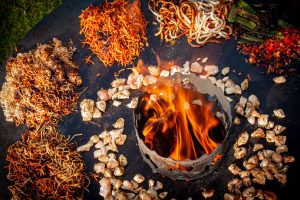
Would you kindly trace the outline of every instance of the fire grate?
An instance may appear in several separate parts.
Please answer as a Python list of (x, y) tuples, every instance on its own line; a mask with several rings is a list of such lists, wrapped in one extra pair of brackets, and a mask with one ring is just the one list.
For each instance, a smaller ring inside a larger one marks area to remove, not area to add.
[[(180, 161), (175, 160), (169, 157), (163, 157), (155, 151), (148, 148), (140, 134), (141, 134), (142, 130), (140, 126), (142, 117), (141, 110), (141, 96), (140, 96), (138, 105), (134, 112), (134, 124), (139, 148), (144, 160), (152, 169), (155, 173), (159, 173), (164, 176), (166, 176), (174, 180), (183, 180), (188, 181), (198, 179), (207, 175), (214, 171), (218, 166), (221, 159), (226, 151), (228, 143), (228, 136), (231, 126), (232, 119), (230, 103), (226, 99), (221, 89), (215, 86), (207, 79), (202, 79), (193, 74), (189, 75), (182, 75), (178, 73), (170, 78), (166, 78), (163, 82), (165, 84), (172, 82), (177, 84), (181, 84), (185, 80), (189, 79), (189, 85), (196, 91), (202, 94), (206, 94), (210, 99), (214, 99), (216, 101), (218, 110), (215, 111), (215, 115), (219, 118), (225, 130), (225, 136), (222, 143), (221, 143), (209, 154), (203, 154), (198, 159), (192, 160), (187, 159)], [(174, 168), (174, 166), (180, 166), (181, 170), (178, 167)]]

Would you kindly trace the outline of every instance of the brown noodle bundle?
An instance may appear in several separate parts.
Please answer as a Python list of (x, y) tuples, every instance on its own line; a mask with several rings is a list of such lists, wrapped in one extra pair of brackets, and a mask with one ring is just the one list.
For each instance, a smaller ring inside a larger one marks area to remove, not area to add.
[(180, 0), (179, 5), (175, 5), (172, 1), (158, 0), (149, 0), (148, 4), (151, 11), (155, 16), (160, 25), (156, 36), (160, 35), (161, 38), (173, 44), (174, 40), (184, 35), (186, 36), (190, 45), (194, 47), (200, 47), (210, 42), (220, 42), (220, 39), (228, 39), (232, 33), (232, 28), (226, 23), (229, 12), (233, 3), (233, 0), (204, 0), (200, 1), (184, 0)]
[(82, 199), (84, 190), (88, 186), (89, 181), (85, 172), (85, 166), (81, 156), (75, 149), (74, 152), (69, 140), (62, 135), (54, 128), (50, 126), (42, 127), (40, 131), (27, 132), (22, 135), (22, 139), (9, 147), (7, 151), (7, 160), (9, 163), (8, 170), (9, 168), (8, 179), (14, 182), (14, 185), (9, 186), (9, 189), (12, 193), (14, 200), (33, 199)]
[(144, 18), (140, 9), (140, 1), (138, 0), (134, 1), (134, 3), (129, 3), (124, 0), (116, 0), (112, 2), (106, 2), (98, 6), (90, 6), (81, 13), (80, 18), (80, 25), (81, 27), (80, 34), (84, 34), (85, 38), (82, 44), (87, 44), (95, 55), (103, 62), (105, 66), (109, 66), (116, 62), (123, 66), (131, 64), (134, 58), (139, 56), (147, 41), (146, 32), (146, 27), (147, 23)]
[(7, 73), (6, 76), (6, 82), (3, 84), (2, 91), (0, 91), (0, 103), (4, 110), (4, 114), (7, 121), (14, 121), (17, 125), (25, 123), (30, 127), (37, 127), (48, 121), (55, 121), (63, 116), (71, 113), (75, 106), (79, 96), (76, 92), (76, 86), (79, 86), (82, 82), (78, 73), (78, 67), (73, 63), (72, 56), (76, 49), (71, 42), (64, 46), (58, 39), (53, 39), (53, 43), (40, 45), (35, 49), (26, 53), (20, 53), (14, 58), (10, 58), (6, 66)]

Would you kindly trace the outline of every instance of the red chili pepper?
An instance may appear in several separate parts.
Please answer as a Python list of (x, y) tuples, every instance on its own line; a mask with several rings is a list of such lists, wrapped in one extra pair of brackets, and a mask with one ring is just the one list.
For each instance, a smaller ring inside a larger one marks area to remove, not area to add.
[(264, 40), (261, 44), (256, 45), (243, 43), (243, 44), (238, 45), (238, 50), (243, 54), (248, 56), (248, 62), (267, 68), (269, 73), (270, 72), (282, 73), (285, 71), (277, 69), (289, 64), (294, 59), (300, 60), (300, 33), (298, 29), (293, 28), (281, 29), (278, 35), (283, 36), (280, 38), (268, 38)]

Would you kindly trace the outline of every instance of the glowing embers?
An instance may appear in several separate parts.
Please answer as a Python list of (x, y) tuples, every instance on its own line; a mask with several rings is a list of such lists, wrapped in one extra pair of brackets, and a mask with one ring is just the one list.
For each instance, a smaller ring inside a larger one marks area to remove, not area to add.
[(206, 96), (190, 88), (183, 88), (180, 84), (168, 85), (159, 84), (148, 88), (146, 93), (141, 97), (138, 109), (140, 110), (141, 114), (139, 125), (141, 128), (140, 134), (148, 148), (155, 151), (160, 155), (164, 157), (169, 157), (177, 161), (187, 160), (194, 160), (205, 154), (209, 154), (213, 152), (218, 145), (218, 143), (221, 143), (225, 137), (226, 133), (221, 120), (214, 115), (215, 105), (215, 101), (209, 101)]

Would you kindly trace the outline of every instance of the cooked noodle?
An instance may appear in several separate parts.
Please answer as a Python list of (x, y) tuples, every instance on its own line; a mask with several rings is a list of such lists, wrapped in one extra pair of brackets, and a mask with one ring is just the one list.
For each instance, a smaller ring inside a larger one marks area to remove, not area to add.
[(141, 52), (144, 48), (147, 42), (146, 31), (147, 22), (145, 20), (140, 8), (140, 0), (135, 0), (132, 4), (124, 0), (115, 0), (111, 2), (106, 1), (98, 6), (90, 6), (83, 11), (79, 17), (81, 29), (79, 34), (84, 34), (85, 38), (83, 44), (87, 44), (95, 55), (102, 61), (105, 66), (111, 66), (115, 62), (123, 66), (125, 66), (132, 63), (133, 59), (139, 56)]
[(181, 0), (178, 6), (171, 1), (157, 0), (150, 0), (148, 5), (151, 12), (155, 15), (157, 20), (160, 24), (159, 29), (155, 36), (160, 35), (161, 38), (173, 44), (174, 40), (184, 35), (186, 35), (189, 44), (194, 47), (200, 47), (210, 42), (220, 42), (220, 39), (228, 39), (232, 33), (232, 29), (226, 22), (233, 0), (213, 0), (195, 1)]
[(6, 68), (7, 72), (6, 77), (6, 82), (4, 83), (0, 92), (0, 102), (3, 109), (7, 121), (13, 121), (18, 125), (26, 123), (28, 127), (36, 128), (49, 121), (55, 121), (72, 112), (75, 108), (79, 95), (76, 91), (76, 86), (80, 85), (82, 81), (79, 75), (79, 69), (73, 62), (73, 55), (76, 49), (72, 43), (63, 45), (61, 41), (57, 39), (53, 39), (53, 43), (40, 45), (27, 53), (20, 53), (14, 58), (10, 58), (7, 63)]
[(75, 150), (69, 139), (65, 137), (53, 126), (45, 125), (39, 130), (27, 132), (22, 135), (22, 139), (13, 144), (8, 148), (7, 153), (8, 168), (9, 172), (7, 178), (14, 183), (8, 187), (12, 194), (12, 199), (15, 200), (40, 199), (62, 199), (66, 200), (77, 199), (83, 199), (84, 189), (88, 187), (89, 183), (89, 179), (85, 171), (85, 165), (80, 154)]

